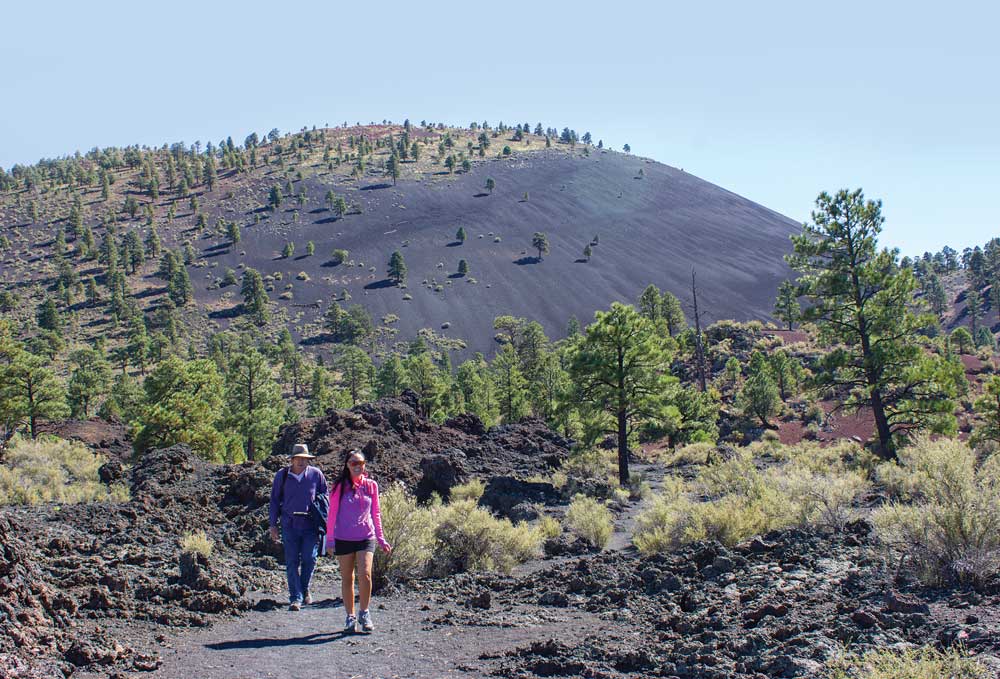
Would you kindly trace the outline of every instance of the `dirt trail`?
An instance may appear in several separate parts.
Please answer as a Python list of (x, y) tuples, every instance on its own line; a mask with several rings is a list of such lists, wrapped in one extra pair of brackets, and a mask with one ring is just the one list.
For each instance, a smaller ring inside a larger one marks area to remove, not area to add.
[[(551, 640), (569, 645), (616, 624), (609, 616), (568, 607), (496, 603), (488, 610), (480, 610), (436, 592), (411, 591), (388, 597), (375, 597), (372, 610), (377, 632), (370, 635), (346, 635), (340, 631), (345, 617), (333, 561), (321, 559), (314, 588), (318, 602), (294, 614), (283, 607), (269, 612), (252, 611), (239, 618), (169, 637), (160, 649), (163, 667), (147, 676), (158, 679), (197, 677), (208, 679), (222, 679), (303, 677), (318, 673), (333, 679), (491, 677), (487, 655), (494, 657), (533, 642)], [(636, 515), (648, 500), (631, 503), (626, 511), (619, 515), (608, 550), (630, 549), (630, 538)], [(579, 557), (557, 557), (537, 560), (518, 569), (513, 577), (521, 577)], [(654, 490), (660, 486), (662, 469), (640, 464), (635, 466)], [(276, 590), (263, 595), (282, 601), (282, 593)]]

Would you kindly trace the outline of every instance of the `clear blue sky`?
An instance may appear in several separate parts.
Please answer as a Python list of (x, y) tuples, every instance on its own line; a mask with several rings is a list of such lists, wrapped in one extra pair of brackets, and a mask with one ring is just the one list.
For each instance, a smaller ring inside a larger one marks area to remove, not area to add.
[(799, 220), (807, 219), (818, 191), (859, 186), (884, 201), (884, 242), (909, 254), (981, 243), (1000, 233), (994, 199), (1000, 186), (1000, 43), (994, 33), (1000, 17), (997, 3), (835, 2), (638, 3), (432, 1), (428, 2), (53, 2), (7, 3), (0, 35), (0, 167), (102, 146), (242, 138), (252, 131), (410, 117), (464, 125), (473, 120), (521, 122), (586, 131), (619, 149), (627, 141), (637, 153), (684, 169)]

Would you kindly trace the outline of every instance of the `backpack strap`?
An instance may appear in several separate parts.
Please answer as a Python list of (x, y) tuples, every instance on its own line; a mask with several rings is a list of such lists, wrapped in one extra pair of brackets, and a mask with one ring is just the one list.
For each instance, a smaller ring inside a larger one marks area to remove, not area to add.
[(283, 474), (282, 479), (280, 484), (280, 488), (278, 497), (279, 513), (282, 508), (284, 495), (285, 485), (287, 482), (289, 467), (285, 466), (279, 473)]

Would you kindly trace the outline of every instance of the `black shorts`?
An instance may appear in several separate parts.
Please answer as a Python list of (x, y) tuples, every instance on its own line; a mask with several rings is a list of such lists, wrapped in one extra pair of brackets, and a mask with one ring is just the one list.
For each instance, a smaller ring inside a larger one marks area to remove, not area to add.
[(334, 544), (334, 554), (338, 556), (352, 554), (358, 552), (369, 552), (373, 553), (376, 551), (377, 541), (373, 538), (365, 540), (345, 540), (335, 539)]

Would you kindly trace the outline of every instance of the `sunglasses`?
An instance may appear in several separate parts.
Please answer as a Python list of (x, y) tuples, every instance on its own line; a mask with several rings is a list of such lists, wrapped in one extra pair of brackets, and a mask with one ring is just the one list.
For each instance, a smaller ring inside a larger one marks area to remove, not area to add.
[(348, 466), (353, 467), (364, 467), (366, 463), (363, 461), (350, 461), (349, 463), (348, 461)]

